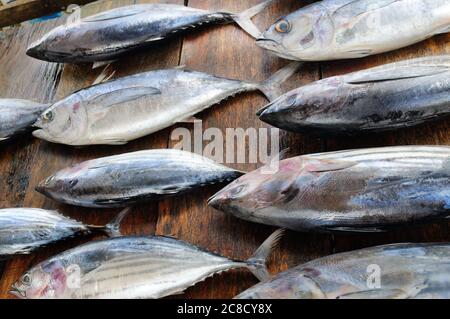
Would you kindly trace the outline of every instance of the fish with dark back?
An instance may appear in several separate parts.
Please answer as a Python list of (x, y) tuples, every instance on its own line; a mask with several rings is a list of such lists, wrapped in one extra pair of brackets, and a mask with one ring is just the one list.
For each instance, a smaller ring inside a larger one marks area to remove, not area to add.
[(279, 128), (297, 132), (322, 134), (378, 132), (414, 126), (432, 121), (447, 118), (450, 113), (450, 55), (413, 59), (385, 65), (344, 75), (327, 78), (296, 89), (283, 95), (258, 112), (260, 119)]
[(71, 63), (82, 63), (115, 60), (131, 50), (147, 46), (156, 42), (173, 36), (188, 29), (192, 29), (203, 25), (216, 23), (236, 23), (244, 30), (256, 38), (261, 34), (258, 28), (252, 23), (251, 18), (266, 8), (274, 0), (267, 0), (239, 14), (232, 13), (225, 10), (214, 12), (192, 8), (186, 6), (170, 4), (139, 4), (121, 7), (110, 10), (81, 19), (71, 18), (68, 24), (59, 26), (28, 47), (27, 54), (32, 57), (50, 62)]
[(306, 155), (279, 161), (279, 168), (275, 173), (269, 174), (263, 168), (247, 174), (236, 180), (210, 199), (209, 205), (217, 209), (249, 221), (306, 232), (382, 232), (398, 228), (428, 223), (447, 222), (450, 215), (450, 146), (405, 146), (355, 150)]

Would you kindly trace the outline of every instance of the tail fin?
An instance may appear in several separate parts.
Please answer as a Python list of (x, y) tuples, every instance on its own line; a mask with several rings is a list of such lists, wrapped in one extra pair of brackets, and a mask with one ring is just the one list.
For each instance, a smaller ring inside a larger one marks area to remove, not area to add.
[(286, 81), (295, 74), (298, 69), (303, 65), (303, 62), (293, 62), (278, 71), (269, 78), (258, 85), (258, 89), (266, 96), (269, 101), (273, 101), (282, 95), (281, 84)]
[(251, 18), (259, 13), (269, 6), (274, 0), (267, 0), (239, 14), (234, 14), (232, 17), (235, 22), (246, 32), (255, 38), (258, 38), (261, 34), (260, 30), (256, 26), (251, 20)]
[(126, 216), (131, 212), (131, 208), (127, 208), (123, 210), (111, 221), (111, 222), (104, 226), (97, 226), (91, 225), (87, 227), (91, 230), (94, 230), (101, 231), (105, 233), (110, 237), (112, 238), (117, 237), (121, 237), (122, 235), (120, 231), (120, 227), (121, 223)]
[(251, 258), (246, 261), (247, 267), (260, 281), (264, 281), (269, 280), (271, 276), (267, 268), (266, 264), (269, 257), (274, 248), (278, 245), (279, 240), (280, 240), (284, 233), (284, 229), (279, 229), (266, 239), (263, 244), (259, 247)]

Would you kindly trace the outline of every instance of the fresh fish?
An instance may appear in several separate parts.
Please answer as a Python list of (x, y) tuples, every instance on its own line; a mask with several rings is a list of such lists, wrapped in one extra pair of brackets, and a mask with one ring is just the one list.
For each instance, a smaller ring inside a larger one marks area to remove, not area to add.
[(281, 57), (293, 60), (310, 61), (321, 61), (341, 59), (359, 58), (386, 52), (405, 47), (439, 34), (450, 32), (450, 2), (446, 0), (325, 0), (316, 2), (282, 18), (272, 26), (257, 40), (257, 44)]
[(199, 155), (182, 151), (166, 149), (162, 150), (153, 150), (130, 153), (88, 161), (60, 171), (37, 185), (36, 190), (53, 199), (63, 203), (80, 206), (104, 208), (111, 207), (127, 207), (137, 203), (152, 200), (157, 200), (191, 191), (211, 184), (229, 182), (239, 177), (242, 173), (219, 164)]
[(279, 71), (267, 80), (261, 83), (257, 83), (226, 79), (199, 72), (191, 71), (179, 68), (155, 71), (129, 76), (83, 89), (56, 103), (47, 110), (38, 120), (35, 126), (41, 128), (33, 133), (36, 137), (52, 142), (78, 146), (85, 145), (100, 144), (119, 145), (138, 138), (148, 135), (190, 118), (194, 115), (234, 95), (244, 92), (260, 90), (271, 100), (281, 95), (280, 84), (293, 75), (300, 65), (299, 63), (292, 63)]
[(58, 241), (81, 234), (88, 234), (94, 231), (101, 231), (112, 237), (120, 236), (120, 223), (129, 211), (127, 209), (120, 213), (112, 222), (105, 226), (86, 225), (82, 223), (61, 215), (57, 212), (48, 210), (29, 208), (11, 208), (7, 209), (0, 209), (0, 256), (8, 256), (20, 254), (28, 254), (39, 248)]
[(19, 134), (30, 128), (32, 124), (36, 121), (43, 111), (47, 109), (49, 105), (42, 104), (31, 101), (15, 99), (0, 99), (0, 141), (6, 140), (17, 134)]
[(450, 214), (450, 146), (409, 146), (354, 150), (301, 156), (280, 161), (277, 173), (267, 174), (267, 170), (257, 170), (242, 177), (231, 184), (210, 199), (209, 204), (213, 207), (249, 221), (282, 227), (298, 231), (319, 232), (381, 232), (404, 226), (435, 222), (446, 222)]
[(407, 243), (382, 246), (333, 255), (312, 261), (279, 274), (274, 278), (266, 282), (258, 284), (236, 297), (238, 299), (450, 299), (450, 244), (446, 243), (432, 244), (413, 244)]
[(260, 32), (250, 19), (268, 6), (274, 1), (270, 0), (255, 6), (240, 14), (223, 11), (213, 12), (179, 5), (167, 4), (140, 4), (121, 7), (110, 10), (82, 19), (76, 19), (51, 31), (28, 48), (27, 54), (32, 57), (50, 62), (71, 63), (80, 63), (115, 60), (125, 53), (138, 48), (144, 47), (156, 42), (170, 37), (187, 29), (191, 29), (206, 24), (235, 22), (247, 32), (255, 38), (259, 36)]
[(20, 280), (13, 285), (12, 293), (20, 298), (36, 299), (40, 298), (75, 299), (155, 299), (184, 292), (188, 288), (215, 274), (235, 268), (248, 268), (259, 280), (267, 280), (270, 276), (266, 267), (266, 261), (281, 235), (282, 231), (277, 231), (268, 238), (249, 260), (243, 261), (234, 260), (211, 253), (189, 244), (172, 238), (158, 236), (150, 237), (123, 237), (89, 243), (63, 253), (39, 264), (24, 274)]
[(282, 96), (267, 106), (258, 113), (261, 120), (283, 129), (300, 132), (333, 133), (346, 133), (367, 132), (389, 130), (413, 126), (448, 116), (450, 112), (450, 55), (409, 60), (373, 68), (367, 70), (329, 78), (321, 80), (294, 90)]

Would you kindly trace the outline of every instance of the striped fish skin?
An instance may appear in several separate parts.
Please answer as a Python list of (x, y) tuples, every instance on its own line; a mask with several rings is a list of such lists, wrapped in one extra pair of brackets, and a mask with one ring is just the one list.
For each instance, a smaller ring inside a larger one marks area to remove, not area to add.
[(253, 222), (283, 227), (297, 231), (316, 232), (380, 232), (402, 227), (435, 222), (446, 222), (450, 212), (450, 147), (438, 146), (406, 146), (356, 150), (307, 155), (284, 160), (279, 163), (279, 171), (273, 174), (264, 174), (261, 169), (242, 176), (210, 199), (209, 204), (215, 208)]
[(97, 208), (120, 207), (128, 207), (135, 204), (147, 201), (158, 200), (190, 191), (209, 185), (217, 183), (230, 182), (243, 174), (219, 164), (202, 156), (184, 151), (163, 149), (135, 152), (88, 161), (60, 171), (40, 183), (35, 189), (41, 193), (57, 201), (72, 205)]
[(321, 61), (359, 58), (399, 49), (419, 42), (436, 35), (449, 32), (450, 28), (450, 5), (448, 0), (325, 0), (314, 3), (284, 17), (274, 24), (258, 39), (257, 44), (283, 58), (304, 61)]
[(287, 93), (264, 108), (258, 114), (261, 120), (279, 128), (297, 132), (327, 134), (346, 133), (377, 132), (414, 126), (439, 119), (446, 118), (450, 115), (450, 55), (414, 59), (390, 64), (340, 76), (333, 77), (318, 81)]
[(277, 231), (265, 241), (252, 258), (246, 261), (237, 261), (211, 253), (189, 244), (172, 238), (158, 236), (150, 237), (120, 237), (112, 239), (88, 243), (63, 253), (39, 264), (25, 273), (19, 281), (13, 285), (12, 293), (20, 298), (41, 299), (155, 299), (179, 293), (215, 274), (235, 268), (247, 268), (256, 275), (265, 274), (260, 278), (269, 279), (265, 262), (281, 235), (281, 231)]
[(83, 224), (79, 222), (63, 216), (56, 212), (47, 210), (30, 208), (10, 208), (6, 209), (0, 209), (0, 256), (7, 256), (21, 254), (28, 254), (38, 248), (60, 240), (75, 236), (76, 235), (90, 232), (89, 228)]
[[(261, 283), (238, 295), (236, 299), (380, 299), (450, 299), (450, 246), (447, 242), (441, 244), (396, 244), (371, 248), (333, 255), (315, 260), (281, 273), (265, 283)], [(380, 287), (369, 288), (368, 283), (372, 282), (369, 277), (372, 273), (375, 266), (380, 270)]]
[(268, 0), (240, 14), (236, 14), (224, 11), (213, 12), (179, 5), (167, 4), (140, 4), (121, 7), (110, 10), (59, 26), (47, 34), (41, 39), (30, 46), (27, 51), (28, 56), (51, 62), (70, 63), (80, 63), (115, 60), (128, 52), (139, 48), (148, 46), (159, 41), (170, 37), (187, 29), (192, 29), (199, 26), (207, 24), (236, 22), (247, 32), (256, 38), (260, 33), (250, 20), (251, 17), (257, 14), (270, 4), (274, 0)]
[(16, 99), (0, 99), (0, 141), (8, 140), (8, 139), (29, 129), (31, 126), (45, 110), (49, 106), (31, 101)]

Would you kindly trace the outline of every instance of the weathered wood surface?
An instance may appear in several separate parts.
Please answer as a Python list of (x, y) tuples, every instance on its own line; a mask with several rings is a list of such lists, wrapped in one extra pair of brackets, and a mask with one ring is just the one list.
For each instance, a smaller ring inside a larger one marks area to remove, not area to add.
[[(117, 77), (166, 66), (185, 65), (189, 68), (231, 78), (251, 80), (263, 80), (287, 63), (258, 48), (250, 37), (234, 25), (205, 27), (184, 37), (167, 41), (157, 47), (126, 57), (116, 64)], [(76, 149), (33, 140), (27, 136), (1, 148), (0, 167), (1, 207), (19, 206), (56, 208), (65, 214), (89, 223), (106, 223), (117, 211), (85, 209), (59, 205), (34, 192), (34, 187), (40, 180), (59, 169), (83, 160), (137, 150), (168, 147), (177, 142), (171, 139), (172, 128), (121, 147), (93, 147)], [(126, 234), (161, 234), (175, 236), (206, 248), (234, 258), (247, 258), (274, 229), (242, 221), (206, 207), (206, 200), (217, 191), (217, 186), (196, 193), (139, 207), (126, 220), (123, 229)], [(274, 273), (307, 260), (337, 252), (392, 242), (450, 241), (449, 225), (439, 225), (377, 235), (340, 236), (299, 234), (289, 232), (272, 259), (271, 268)], [(281, 141), (282, 148), (289, 147), (291, 155), (323, 151), (374, 146), (417, 144), (450, 144), (450, 122), (446, 121), (400, 132), (360, 137), (356, 139), (321, 139), (282, 132)], [(423, 43), (395, 52), (359, 60), (308, 64), (286, 85), (285, 90), (331, 75), (340, 74), (410, 57), (450, 53), (449, 35), (441, 35)], [(203, 122), (203, 129), (214, 127), (224, 132), (228, 128), (260, 128), (267, 127), (257, 119), (254, 112), (267, 102), (261, 94), (253, 93), (235, 97), (198, 115)], [(236, 270), (209, 279), (188, 290), (182, 298), (230, 298), (257, 282), (247, 271)], [(28, 267), (47, 257), (90, 239), (84, 238), (67, 241), (42, 250), (30, 256), (16, 258), (6, 263), (0, 283), (0, 298), (8, 298), (7, 289)], [(99, 71), (92, 71), (89, 66), (66, 66), (58, 82), (55, 99), (60, 98), (79, 88), (89, 85), (97, 75)], [(307, 3), (289, 0), (280, 0), (254, 19), (257, 25), (264, 29), (279, 17)], [(206, 9), (224, 9), (239, 12), (261, 1), (189, 0), (188, 6)], [(11, 83), (16, 76), (14, 68), (43, 64), (27, 59), (19, 50), (7, 73), (0, 69), (0, 91), (2, 95), (15, 93), (3, 88), (12, 87)], [(85, 15), (109, 8), (136, 2), (122, 0), (90, 5)], [(52, 95), (41, 96), (27, 86), (30, 80), (25, 77), (18, 89), (24, 93), (20, 97), (36, 97), (42, 100), (52, 99)], [(253, 170), (258, 164), (240, 164), (231, 166), (248, 171)], [(53, 21), (19, 32), (36, 33), (35, 29), (49, 27)], [(174, 0), (165, 2), (183, 4), (184, 0)], [(4, 49), (3, 40), (0, 50), (2, 58)], [(8, 40), (14, 35), (7, 35)], [(191, 129), (192, 125), (184, 126)]]
[(66, 9), (68, 5), (75, 4), (81, 5), (94, 1), (92, 0), (19, 0), (12, 3), (0, 7), (0, 27), (10, 26), (16, 24), (53, 13), (59, 12)]

